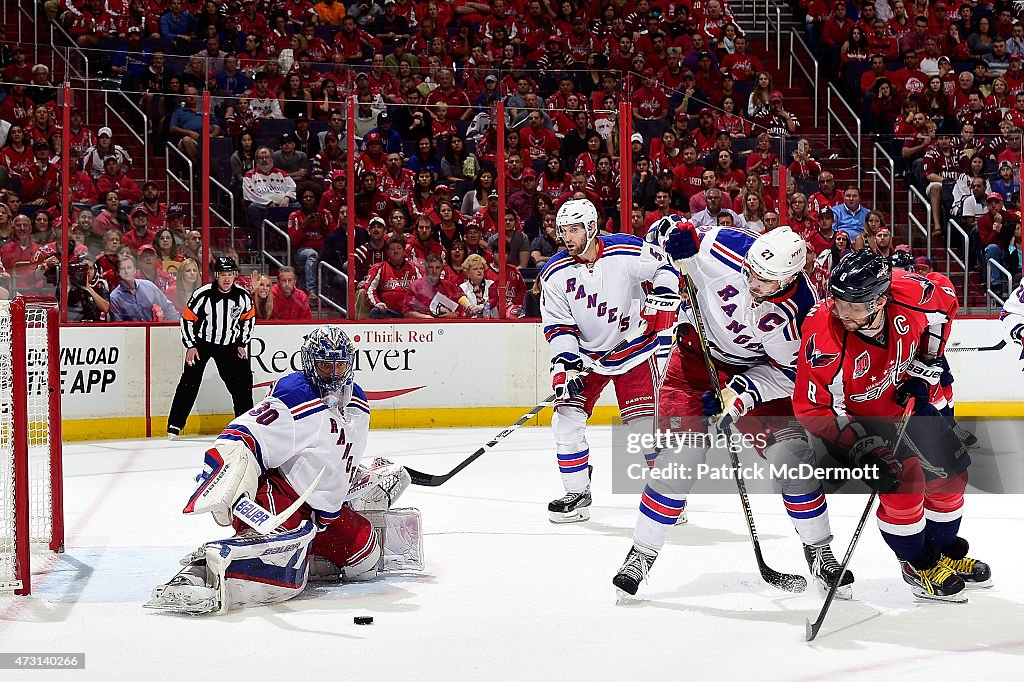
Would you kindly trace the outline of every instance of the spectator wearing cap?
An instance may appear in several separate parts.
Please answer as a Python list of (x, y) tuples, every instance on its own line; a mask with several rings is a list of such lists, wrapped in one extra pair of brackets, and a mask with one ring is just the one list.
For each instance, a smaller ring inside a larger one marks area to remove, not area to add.
[(111, 156), (115, 157), (122, 172), (126, 173), (132, 162), (132, 158), (124, 148), (112, 142), (112, 130), (108, 127), (101, 127), (97, 132), (96, 143), (87, 150), (83, 156), (82, 163), (83, 168), (92, 175), (94, 179), (98, 179), (105, 171), (107, 158)]
[[(979, 245), (984, 266), (991, 260), (1005, 267), (1007, 260), (1007, 252), (1015, 232), (1020, 223), (1020, 213), (1005, 208), (1002, 197), (998, 192), (991, 192), (986, 196), (987, 212), (977, 218), (976, 236), (971, 235)], [(1007, 294), (1007, 284), (1002, 273), (997, 268), (992, 268), (992, 275), (989, 283), (992, 289), (1003, 298)]]
[(367, 229), (368, 241), (355, 249), (354, 256), (356, 281), (362, 285), (373, 265), (384, 262), (387, 243), (387, 235), (385, 222), (383, 218), (376, 216), (371, 218)]
[(142, 191), (136, 183), (122, 171), (116, 157), (112, 155), (106, 158), (104, 162), (104, 171), (96, 181), (97, 191), (101, 194), (111, 191), (117, 191), (123, 208), (141, 202), (143, 198)]
[(383, 151), (382, 141), (379, 133), (371, 132), (366, 134), (363, 140), (363, 151), (355, 158), (355, 168), (357, 175), (361, 177), (366, 172), (372, 172), (378, 177), (383, 174), (386, 163), (386, 156)]
[(185, 9), (183, 0), (170, 0), (167, 6), (169, 10), (162, 15), (159, 22), (161, 39), (172, 41), (187, 41), (194, 40), (196, 36), (197, 24), (195, 17)]
[(59, 193), (60, 187), (58, 166), (50, 163), (50, 149), (47, 140), (37, 139), (32, 145), (34, 163), (28, 167), (21, 179), (22, 186), (21, 197), (24, 204), (39, 206), (45, 208), (49, 206), (56, 206), (59, 201)]
[(707, 94), (711, 101), (716, 101), (721, 98), (722, 82), (722, 73), (718, 70), (714, 56), (710, 51), (705, 50), (698, 53), (697, 65), (694, 71), (695, 82), (695, 86)]
[(795, 115), (783, 108), (783, 97), (780, 91), (772, 91), (769, 100), (769, 108), (766, 114), (755, 117), (754, 124), (766, 129), (769, 135), (776, 137), (786, 137), (795, 134), (801, 125)]
[(366, 295), (371, 308), (369, 314), (370, 318), (379, 318), (402, 317), (401, 311), (407, 291), (412, 282), (422, 276), (422, 270), (413, 262), (407, 258), (405, 245), (402, 239), (394, 237), (388, 240), (385, 261), (371, 267), (367, 278)]
[[(480, 230), (484, 236), (488, 237), (497, 232), (499, 215), (498, 212), (498, 193), (496, 189), (492, 189), (488, 195), (486, 203), (481, 209), (474, 214), (470, 220), (470, 225), (476, 225)], [(469, 241), (468, 228), (467, 230), (467, 245)]]
[(999, 194), (1003, 199), (1004, 205), (1011, 205), (1015, 197), (1020, 197), (1021, 185), (1015, 176), (1013, 164), (1008, 161), (1000, 161), (998, 169), (998, 176), (991, 186), (991, 191)]
[(285, 172), (297, 183), (306, 179), (309, 174), (309, 161), (304, 153), (296, 150), (296, 141), (294, 134), (286, 132), (280, 136), (280, 149), (272, 153), (275, 167)]
[(111, 73), (120, 78), (130, 87), (141, 76), (145, 73), (153, 49), (142, 45), (142, 30), (140, 26), (134, 25), (127, 28), (126, 35), (126, 40), (114, 54), (111, 66)]
[(163, 269), (158, 253), (152, 243), (144, 244), (138, 248), (138, 268), (135, 275), (136, 279), (144, 279), (152, 283), (165, 294), (176, 282), (175, 277)]
[(369, 131), (374, 132), (380, 136), (382, 146), (382, 150), (386, 153), (401, 152), (403, 148), (402, 137), (400, 133), (394, 128), (394, 121), (388, 110), (384, 109), (377, 113), (376, 120), (376, 126)]
[(243, 198), (248, 204), (247, 210), (251, 228), (259, 228), (265, 217), (267, 208), (271, 206), (288, 207), (296, 200), (296, 183), (288, 174), (275, 166), (272, 151), (267, 147), (261, 147), (257, 150), (255, 167), (244, 175), (242, 184)]
[(7, 121), (10, 125), (24, 128), (30, 123), (35, 106), (34, 102), (26, 95), (26, 87), (23, 79), (19, 76), (11, 77), (8, 96), (0, 104), (0, 119)]
[[(148, 223), (148, 214), (143, 210), (136, 208), (131, 213), (129, 217), (131, 229), (124, 232), (121, 238), (121, 244), (130, 247), (133, 252), (137, 253), (142, 246), (152, 244), (156, 234), (156, 230), (151, 228)], [(94, 221), (93, 231), (96, 233), (96, 221)], [(96, 217), (98, 221), (102, 213)]]
[(818, 211), (816, 227), (808, 233), (804, 235), (809, 247), (816, 253), (819, 254), (826, 250), (831, 248), (835, 238), (836, 232), (834, 229), (834, 215), (829, 207), (823, 207)]
[(933, 263), (929, 256), (918, 256), (914, 261), (914, 266), (913, 268), (916, 275), (925, 276), (932, 273), (933, 269)]
[(328, 211), (335, 223), (340, 226), (340, 220), (341, 208), (346, 204), (347, 182), (347, 175), (344, 169), (339, 168), (331, 171), (327, 177), (327, 186), (321, 197), (319, 207)]
[(2, 71), (4, 80), (10, 83), (14, 83), (16, 79), (20, 78), (22, 83), (27, 83), (31, 80), (32, 74), (32, 64), (27, 61), (27, 51), (25, 47), (20, 45), (15, 45), (11, 51), (11, 61), (4, 64)]

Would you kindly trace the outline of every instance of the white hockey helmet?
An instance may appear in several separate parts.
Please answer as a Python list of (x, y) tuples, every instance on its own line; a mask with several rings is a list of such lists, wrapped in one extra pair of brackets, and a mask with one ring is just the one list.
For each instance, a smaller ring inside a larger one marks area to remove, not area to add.
[(559, 208), (556, 215), (556, 233), (564, 242), (564, 229), (572, 225), (583, 224), (587, 234), (587, 241), (583, 248), (583, 252), (587, 250), (598, 232), (599, 213), (593, 203), (587, 199), (570, 199)]
[(805, 266), (807, 249), (805, 240), (788, 226), (780, 226), (759, 236), (750, 247), (746, 255), (745, 266), (762, 280), (777, 281), (787, 285)]

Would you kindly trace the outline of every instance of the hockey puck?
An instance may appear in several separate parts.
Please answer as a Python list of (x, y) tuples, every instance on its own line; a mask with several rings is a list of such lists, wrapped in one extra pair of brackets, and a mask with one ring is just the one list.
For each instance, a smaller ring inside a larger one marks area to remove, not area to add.
[(369, 625), (373, 624), (374, 620), (372, 616), (355, 616), (353, 619), (354, 624), (359, 625)]

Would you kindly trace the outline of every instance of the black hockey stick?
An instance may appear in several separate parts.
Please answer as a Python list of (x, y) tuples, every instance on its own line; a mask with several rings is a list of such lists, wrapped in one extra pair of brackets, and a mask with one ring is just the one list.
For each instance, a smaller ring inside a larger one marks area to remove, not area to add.
[[(732, 430), (727, 426), (724, 431), (729, 443), (728, 449), (740, 499), (759, 570), (764, 581), (776, 588), (791, 592), (803, 592), (807, 586), (807, 579), (799, 575), (782, 573), (769, 567), (764, 560), (753, 517), (745, 482), (740, 474), (740, 464), (738, 454), (739, 443), (733, 438)], [(684, 261), (677, 261), (684, 274), (684, 281), (695, 323), (695, 327), (701, 348), (702, 357), (708, 371), (711, 385), (720, 405), (724, 405), (721, 398), (721, 388), (717, 371), (713, 363), (702, 319), (697, 302), (696, 290)]]
[(947, 345), (944, 350), (946, 352), (954, 352), (977, 351), (985, 352), (986, 351), (996, 351), (1000, 350), (1008, 344), (1005, 340), (1000, 340), (999, 342), (993, 345), (976, 347), (953, 345)]
[[(411, 484), (432, 487), (440, 486), (511, 434), (528, 421), (536, 416), (545, 408), (553, 404), (556, 396), (552, 394), (524, 414), (513, 424), (503, 430), (446, 474), (428, 474), (406, 467), (411, 479)], [(642, 333), (640, 337), (625, 339), (601, 356), (594, 365), (583, 369), (579, 374), (581, 378), (591, 373), (607, 358), (647, 335)]]
[[(818, 632), (846, 572), (851, 558), (867, 519), (871, 512), (878, 494), (877, 490), (873, 490), (852, 537), (842, 563), (839, 575), (828, 591), (826, 598), (817, 618), (813, 623), (809, 620), (805, 621), (805, 635), (808, 642), (814, 640)], [(894, 456), (904, 437), (915, 402), (915, 397), (911, 396), (906, 405), (893, 449)]]

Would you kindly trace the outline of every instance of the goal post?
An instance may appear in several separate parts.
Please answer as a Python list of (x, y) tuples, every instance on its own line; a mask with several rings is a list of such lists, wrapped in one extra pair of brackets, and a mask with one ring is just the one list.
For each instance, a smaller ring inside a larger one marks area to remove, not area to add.
[(55, 298), (20, 296), (10, 301), (0, 301), (0, 591), (13, 590), (15, 594), (29, 594), (31, 590), (31, 560), (33, 549), (47, 548), (55, 552), (63, 551), (64, 542), (59, 349), (59, 309)]

